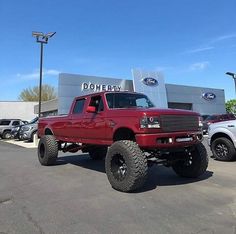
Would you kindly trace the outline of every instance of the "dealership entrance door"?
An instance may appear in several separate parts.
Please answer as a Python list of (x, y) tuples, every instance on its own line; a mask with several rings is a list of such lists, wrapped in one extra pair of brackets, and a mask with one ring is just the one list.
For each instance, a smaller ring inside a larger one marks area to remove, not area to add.
[(192, 110), (192, 103), (182, 103), (168, 102), (168, 108), (176, 109), (191, 110)]

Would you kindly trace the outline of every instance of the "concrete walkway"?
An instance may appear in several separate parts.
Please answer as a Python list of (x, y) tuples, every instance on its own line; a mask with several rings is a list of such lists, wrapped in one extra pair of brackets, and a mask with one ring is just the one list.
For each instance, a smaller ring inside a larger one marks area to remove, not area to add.
[(17, 139), (13, 139), (9, 140), (4, 140), (4, 142), (10, 143), (16, 145), (26, 148), (37, 148), (38, 144), (39, 139), (38, 141), (38, 139), (34, 139), (34, 142), (23, 141), (15, 140)]

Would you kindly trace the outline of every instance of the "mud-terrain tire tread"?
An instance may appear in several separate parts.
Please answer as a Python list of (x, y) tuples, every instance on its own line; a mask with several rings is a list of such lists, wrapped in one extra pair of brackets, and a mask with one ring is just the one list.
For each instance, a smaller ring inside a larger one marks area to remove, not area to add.
[[(57, 160), (58, 152), (58, 144), (56, 141), (54, 136), (52, 135), (46, 135), (41, 137), (38, 146), (38, 158), (40, 163), (45, 166), (49, 166), (55, 164), (56, 160)], [(45, 149), (45, 153), (43, 157), (40, 156), (40, 148), (43, 143)]]
[(107, 153), (107, 148), (105, 145), (104, 147), (102, 146), (100, 147), (95, 147), (89, 150), (88, 151), (90, 158), (94, 160), (101, 160), (105, 158)]
[(194, 163), (190, 166), (185, 166), (184, 164), (186, 163), (183, 161), (179, 161), (172, 165), (173, 170), (177, 173), (176, 174), (182, 177), (192, 178), (196, 178), (200, 176), (205, 173), (206, 169), (207, 170), (209, 159), (205, 146), (201, 143), (198, 143), (195, 148), (195, 152), (192, 152), (193, 162)]
[[(135, 142), (127, 140), (121, 140), (123, 141), (118, 141), (114, 143), (113, 144), (108, 150), (108, 151), (105, 162), (106, 173), (109, 181), (112, 187), (117, 190), (120, 191), (125, 192), (129, 192), (134, 191), (142, 187), (145, 182), (147, 178), (148, 170), (147, 159), (139, 147)], [(111, 169), (111, 165), (112, 157), (116, 154), (120, 154), (125, 157), (125, 162), (131, 166), (126, 170), (128, 170), (126, 178), (122, 181), (118, 181), (114, 176), (112, 173)]]
[[(230, 140), (225, 137), (220, 137), (222, 138), (218, 138), (213, 141), (211, 145), (213, 155), (217, 160), (222, 161), (232, 161), (236, 159), (236, 150), (234, 145)], [(228, 153), (227, 155), (223, 157), (219, 157), (216, 152), (215, 148), (219, 143), (223, 143), (227, 148), (228, 149)]]

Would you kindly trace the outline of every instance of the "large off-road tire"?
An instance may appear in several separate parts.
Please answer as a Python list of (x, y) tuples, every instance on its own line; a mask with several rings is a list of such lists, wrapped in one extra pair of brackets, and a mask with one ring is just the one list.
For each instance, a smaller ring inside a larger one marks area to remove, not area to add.
[(195, 145), (195, 150), (191, 152), (191, 155), (185, 156), (188, 158), (185, 160), (180, 160), (173, 164), (172, 167), (174, 171), (175, 171), (177, 175), (184, 177), (192, 178), (196, 178), (202, 175), (206, 170), (208, 166), (208, 162), (209, 160), (206, 149), (202, 143)]
[(146, 156), (144, 154), (136, 143), (128, 140), (124, 140), (122, 141), (118, 141), (113, 144), (109, 149), (105, 161), (105, 167), (107, 176), (110, 183), (113, 188), (120, 191), (124, 192), (128, 192), (136, 190), (142, 187), (146, 180), (148, 168)]
[(99, 147), (93, 147), (90, 149), (88, 151), (89, 154), (91, 159), (96, 160), (100, 160), (104, 159), (107, 153), (107, 148), (106, 146), (103, 146)]
[(3, 131), (2, 138), (3, 139), (11, 139), (11, 132), (9, 131), (5, 131), (4, 133)]
[(38, 146), (38, 157), (39, 161), (42, 165), (47, 166), (55, 164), (58, 154), (58, 144), (56, 141), (54, 136), (52, 135), (46, 135), (41, 137)]
[(231, 161), (235, 159), (236, 159), (236, 150), (233, 143), (228, 139), (224, 137), (214, 139), (211, 145), (212, 152), (214, 157), (218, 160), (223, 161)]

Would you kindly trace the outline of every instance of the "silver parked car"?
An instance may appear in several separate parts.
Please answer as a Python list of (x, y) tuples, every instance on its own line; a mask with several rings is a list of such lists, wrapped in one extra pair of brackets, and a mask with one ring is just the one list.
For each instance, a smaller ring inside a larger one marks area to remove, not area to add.
[(21, 127), (19, 133), (19, 139), (24, 140), (26, 140), (33, 141), (34, 137), (37, 133), (38, 127), (38, 117), (37, 120), (32, 123), (27, 124)]
[(37, 117), (35, 118), (29, 122), (23, 121), (26, 122), (22, 125), (16, 126), (12, 128), (11, 132), (11, 136), (13, 136), (10, 138), (22, 140), (20, 138), (19, 132), (20, 134), (20, 130), (24, 125), (29, 124), (33, 124), (37, 122), (38, 121), (38, 117)]
[(210, 124), (209, 129), (208, 144), (210, 145), (213, 155), (216, 159), (223, 161), (229, 161), (236, 160), (236, 120), (232, 120), (230, 121), (226, 121)]
[(25, 124), (25, 121), (23, 121), (19, 119), (1, 119), (0, 122), (0, 137), (3, 139), (10, 139), (11, 137), (11, 131), (14, 127), (19, 126)]

